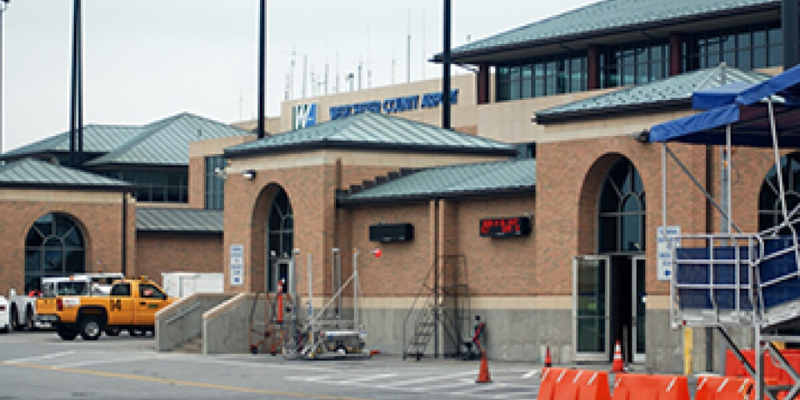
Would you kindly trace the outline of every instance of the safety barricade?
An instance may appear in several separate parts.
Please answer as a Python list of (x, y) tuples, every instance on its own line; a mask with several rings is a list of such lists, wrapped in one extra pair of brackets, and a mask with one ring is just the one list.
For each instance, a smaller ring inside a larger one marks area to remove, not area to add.
[(614, 385), (613, 395), (612, 400), (689, 400), (688, 382), (686, 376), (666, 375), (652, 375), (627, 374), (623, 375), (617, 375)]
[(579, 370), (560, 368), (545, 368), (542, 373), (540, 386), (537, 400), (610, 400), (610, 393), (608, 385), (608, 373), (604, 371), (583, 370)]
[(698, 378), (697, 386), (694, 400), (746, 400), (752, 391), (755, 382), (749, 378), (741, 378), (721, 376), (704, 376)]
[(543, 368), (541, 376), (541, 380), (539, 388), (538, 400), (555, 400), (554, 396), (557, 393), (556, 388), (556, 384), (561, 382), (567, 374), (569, 374), (571, 370), (564, 368)]

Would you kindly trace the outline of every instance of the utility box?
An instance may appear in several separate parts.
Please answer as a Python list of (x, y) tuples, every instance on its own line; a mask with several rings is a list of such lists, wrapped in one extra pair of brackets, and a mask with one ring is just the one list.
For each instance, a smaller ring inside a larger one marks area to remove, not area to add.
[(162, 273), (162, 286), (169, 296), (181, 298), (186, 297), (194, 293), (224, 293), (224, 273), (206, 273), (184, 272), (170, 272), (168, 273)]

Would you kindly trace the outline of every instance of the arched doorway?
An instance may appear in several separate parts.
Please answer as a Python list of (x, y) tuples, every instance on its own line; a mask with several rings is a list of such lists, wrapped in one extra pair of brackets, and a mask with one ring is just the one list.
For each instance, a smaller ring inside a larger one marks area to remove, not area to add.
[[(781, 224), (784, 220), (782, 204), (781, 203), (777, 170), (774, 165), (765, 176), (759, 195), (759, 231), (767, 230)], [(787, 212), (790, 216), (792, 212), (800, 203), (800, 153), (793, 153), (783, 157), (780, 162), (783, 188), (785, 193), (786, 207)], [(778, 232), (782, 235), (787, 235), (791, 234), (789, 228), (785, 227)], [(800, 215), (796, 215), (789, 220), (797, 219)]]
[(644, 361), (645, 347), (645, 261), (646, 235), (645, 230), (646, 198), (643, 183), (635, 166), (626, 157), (619, 157), (608, 170), (598, 185), (585, 190), (599, 190), (596, 203), (595, 254), (576, 257), (573, 270), (574, 326), (574, 342), (577, 361), (605, 361), (611, 359), (613, 346), (617, 340), (621, 342), (630, 361)]
[(71, 217), (62, 213), (49, 213), (37, 219), (28, 231), (25, 242), (25, 293), (34, 290), (41, 290), (41, 278), (67, 276), (72, 274), (85, 272), (85, 243), (80, 229), (76, 221)]
[(294, 246), (293, 216), (292, 207), (287, 194), (283, 189), (279, 189), (272, 200), (267, 220), (266, 232), (267, 266), (267, 278), (266, 287), (268, 292), (276, 292), (280, 281), (284, 283), (284, 292), (294, 292), (294, 275), (292, 259), (292, 253)]

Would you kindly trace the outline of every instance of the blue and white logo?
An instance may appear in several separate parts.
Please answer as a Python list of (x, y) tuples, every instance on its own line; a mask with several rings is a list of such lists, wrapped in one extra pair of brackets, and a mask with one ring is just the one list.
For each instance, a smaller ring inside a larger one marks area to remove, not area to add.
[(292, 116), (292, 122), (293, 130), (301, 129), (313, 126), (317, 124), (317, 104), (314, 103), (310, 104), (300, 104), (293, 107)]

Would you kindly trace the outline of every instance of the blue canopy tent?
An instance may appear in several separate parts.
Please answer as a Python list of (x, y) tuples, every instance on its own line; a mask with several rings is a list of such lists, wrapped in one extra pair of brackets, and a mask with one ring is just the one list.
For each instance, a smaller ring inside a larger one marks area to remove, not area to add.
[[(756, 399), (761, 400), (765, 393), (772, 399), (776, 399), (775, 392), (764, 384), (764, 350), (768, 351), (795, 380), (786, 398), (794, 398), (800, 391), (800, 377), (770, 342), (770, 336), (761, 330), (774, 329), (781, 324), (796, 324), (800, 319), (800, 244), (796, 227), (800, 225), (799, 210), (787, 210), (779, 148), (800, 148), (800, 65), (758, 84), (731, 84), (707, 91), (693, 93), (693, 108), (707, 110), (697, 114), (652, 126), (646, 136), (648, 142), (662, 144), (662, 225), (667, 227), (667, 153), (677, 163), (722, 215), (721, 232), (658, 238), (658, 242), (669, 242), (674, 250), (668, 264), (672, 267), (670, 314), (673, 326), (686, 325), (716, 327), (731, 348), (756, 381)], [(783, 221), (773, 228), (754, 234), (744, 234), (731, 220), (731, 147), (735, 146), (772, 147)], [(669, 142), (711, 145), (724, 145), (722, 153), (721, 202), (720, 206), (668, 147)], [(735, 344), (724, 331), (723, 324), (741, 324), (752, 323), (758, 348), (755, 368), (745, 360)], [(704, 247), (680, 248), (680, 242), (687, 239), (704, 242)], [(776, 235), (787, 231), (792, 232), (789, 238)], [(800, 342), (800, 335), (792, 341)], [(735, 229), (739, 234), (730, 234)]]
[(738, 145), (760, 147), (772, 147), (773, 143), (771, 125), (774, 120), (780, 147), (800, 147), (800, 66), (796, 66), (762, 83), (751, 85), (739, 83), (724, 86), (712, 90), (693, 93), (693, 107), (710, 110), (698, 114), (655, 125), (649, 131), (648, 142), (676, 142), (717, 145), (726, 144), (726, 132), (730, 126), (732, 133), (730, 145)]

